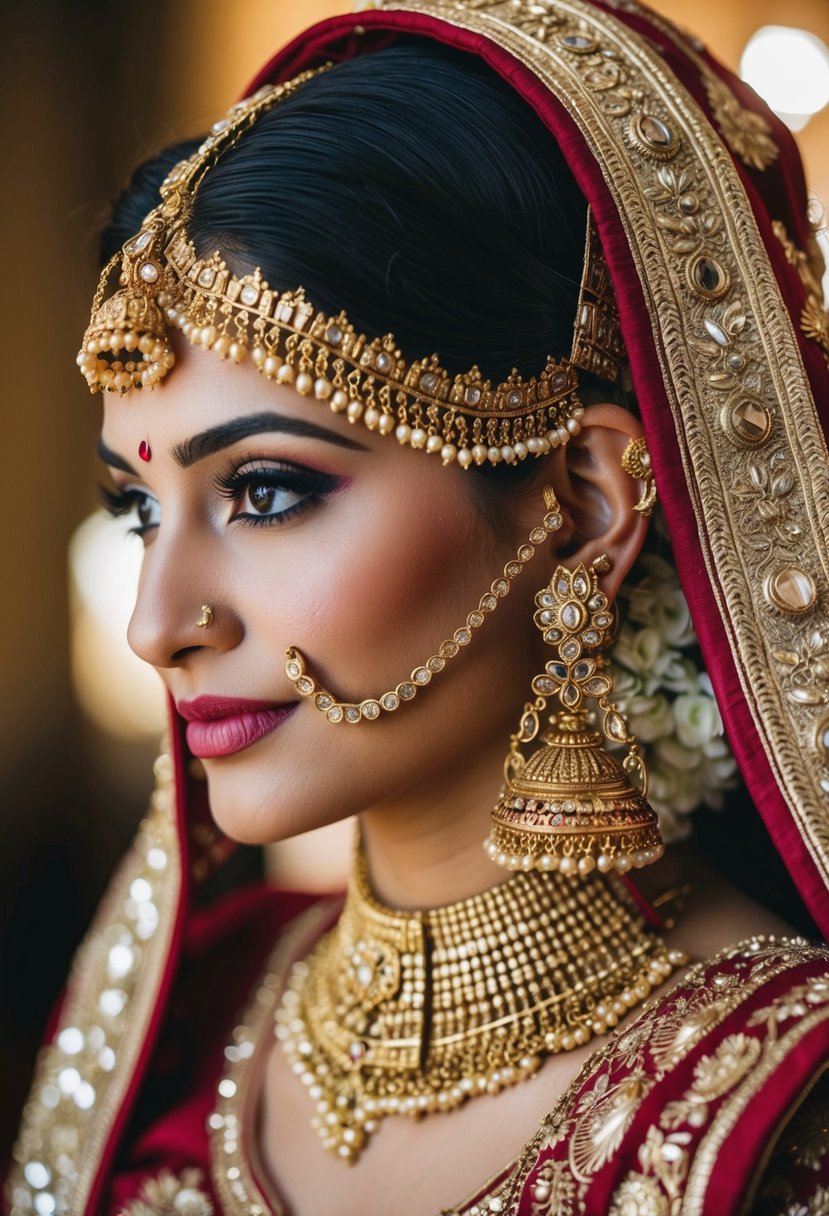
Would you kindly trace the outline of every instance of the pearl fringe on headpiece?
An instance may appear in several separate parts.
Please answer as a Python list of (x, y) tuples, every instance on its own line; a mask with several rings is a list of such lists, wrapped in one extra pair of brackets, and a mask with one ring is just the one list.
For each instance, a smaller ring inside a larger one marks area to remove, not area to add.
[[(328, 403), (331, 410), (382, 434), (394, 434), (401, 444), (439, 454), (445, 464), (513, 463), (563, 445), (580, 430), (584, 409), (578, 397), (578, 367), (612, 380), (618, 375), (623, 354), (612, 287), (589, 215), (584, 270), (570, 359), (549, 359), (540, 376), (525, 380), (516, 371), (495, 386), (476, 367), (454, 377), (441, 367), (437, 354), (409, 363), (391, 335), (369, 339), (353, 327), (344, 312), (331, 316), (314, 308), (301, 288), (280, 293), (271, 289), (259, 269), (237, 278), (217, 251), (200, 259), (186, 231), (194, 194), (207, 171), (260, 117), (317, 73), (312, 70), (283, 85), (267, 86), (232, 107), (193, 155), (176, 166), (160, 186), (161, 202), (146, 218), (140, 230), (103, 271), (77, 362), (92, 392), (155, 387), (176, 361), (167, 337), (171, 325), (191, 341), (239, 364), (249, 357), (264, 376)], [(122, 264), (118, 290), (106, 297), (110, 276), (118, 260)]]

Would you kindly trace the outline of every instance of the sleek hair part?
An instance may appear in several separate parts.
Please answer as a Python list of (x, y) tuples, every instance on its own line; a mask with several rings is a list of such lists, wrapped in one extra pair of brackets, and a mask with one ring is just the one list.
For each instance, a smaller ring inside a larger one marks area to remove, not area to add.
[[(332, 313), (344, 308), (351, 322), (371, 336), (394, 333), (408, 359), (435, 354), (452, 374), (477, 366), (491, 379), (505, 379), (515, 366), (525, 377), (540, 373), (548, 355), (569, 356), (583, 261), (586, 206), (557, 145), (542, 122), (506, 82), (474, 56), (411, 36), (383, 49), (342, 63), (316, 76), (263, 117), (210, 169), (196, 194), (188, 231), (200, 257), (219, 249), (236, 274), (259, 266), (270, 285), (281, 292), (302, 285), (313, 304)], [(117, 204), (101, 244), (105, 260), (138, 229), (171, 165), (196, 146), (192, 142), (167, 150), (140, 168)]]

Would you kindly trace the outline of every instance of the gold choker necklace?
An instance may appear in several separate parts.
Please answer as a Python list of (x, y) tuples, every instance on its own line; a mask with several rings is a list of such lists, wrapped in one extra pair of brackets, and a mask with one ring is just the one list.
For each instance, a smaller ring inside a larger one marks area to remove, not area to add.
[(379, 905), (370, 892), (364, 861), (359, 856), (340, 920), (308, 958), (295, 966), (276, 1017), (276, 1034), (317, 1109), (312, 1122), (326, 1149), (353, 1164), (384, 1116), (403, 1113), (414, 1117), (454, 1108), (480, 1093), (496, 1093), (536, 1072), (544, 1056), (573, 1049), (606, 1032), (688, 959), (649, 928), (622, 881), (613, 874), (574, 878), (558, 873), (518, 872), (505, 882), (461, 902), (426, 912), (398, 912)]

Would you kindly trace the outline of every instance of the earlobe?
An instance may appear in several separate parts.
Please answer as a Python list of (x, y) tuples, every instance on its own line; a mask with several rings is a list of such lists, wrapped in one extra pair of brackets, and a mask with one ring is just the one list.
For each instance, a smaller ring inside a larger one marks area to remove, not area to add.
[(647, 521), (636, 508), (643, 495), (643, 484), (628, 468), (630, 460), (623, 461), (623, 455), (631, 440), (641, 438), (643, 434), (638, 418), (612, 402), (588, 406), (583, 417), (581, 431), (567, 446), (556, 489), (564, 514), (572, 519), (572, 537), (566, 549), (559, 552), (559, 557), (571, 568), (581, 562), (588, 566), (600, 553), (607, 553), (613, 566), (602, 581), (604, 591), (612, 600), (639, 553), (647, 531)]

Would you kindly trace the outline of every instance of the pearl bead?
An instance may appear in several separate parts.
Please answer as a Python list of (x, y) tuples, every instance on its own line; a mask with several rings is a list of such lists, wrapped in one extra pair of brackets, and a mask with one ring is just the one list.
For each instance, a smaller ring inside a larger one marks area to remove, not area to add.
[(503, 457), (499, 447), (491, 446), (487, 452), (487, 460), (492, 464), (500, 463)]
[(522, 461), (527, 458), (529, 451), (528, 445), (522, 441), (518, 441), (513, 446), (514, 453), (517, 458)]
[(429, 453), (435, 453), (440, 451), (443, 445), (443, 442), (440, 436), (432, 434), (427, 437), (426, 444), (426, 451)]
[(264, 360), (262, 367), (263, 372), (267, 377), (272, 379), (276, 377), (281, 365), (281, 360), (277, 357), (273, 355), (268, 355)]
[(575, 436), (579, 434), (582, 428), (579, 420), (575, 417), (569, 417), (566, 423), (566, 428), (571, 436)]
[(201, 331), (201, 336), (200, 334), (202, 345), (206, 348), (210, 348), (216, 340), (218, 334), (215, 326), (205, 326)]
[(469, 467), (473, 459), (471, 451), (466, 448), (461, 448), (458, 452), (457, 459), (459, 464), (465, 469)]
[(600, 872), (607, 873), (613, 868), (613, 859), (608, 855), (601, 853), (597, 859), (597, 866)]
[(501, 447), (501, 455), (503, 460), (509, 464), (513, 464), (516, 460), (516, 456), (514, 448), (508, 444)]
[(277, 382), (285, 384), (290, 384), (294, 382), (295, 376), (294, 369), (287, 363), (284, 362), (277, 373)]
[(407, 424), (399, 424), (395, 430), (395, 435), (399, 443), (402, 445), (406, 444), (411, 440), (412, 430)]
[(356, 422), (362, 416), (364, 408), (362, 403), (358, 401), (353, 401), (348, 404), (346, 415), (350, 423)]
[(379, 432), (383, 435), (389, 435), (395, 428), (395, 420), (392, 414), (381, 413), (378, 425)]
[(487, 458), (487, 448), (481, 444), (475, 444), (471, 450), (471, 454), (477, 466), (483, 465)]
[(380, 412), (375, 407), (371, 407), (365, 411), (364, 420), (365, 426), (370, 430), (376, 430), (378, 426), (380, 416)]
[(302, 372), (296, 376), (295, 385), (297, 392), (305, 396), (310, 395), (313, 390), (313, 380), (310, 374), (306, 372)]
[(615, 862), (616, 870), (620, 873), (626, 873), (631, 869), (632, 865), (631, 859), (627, 854), (623, 853), (616, 856)]
[(216, 340), (212, 349), (222, 358), (226, 358), (229, 352), (231, 343), (230, 338), (225, 334), (221, 334)]
[(337, 413), (342, 412), (347, 408), (349, 399), (347, 393), (341, 389), (337, 389), (334, 393), (330, 400), (330, 407), (333, 412)]
[(440, 453), (443, 464), (447, 465), (453, 462), (457, 455), (457, 448), (451, 444), (446, 444), (442, 446)]
[(267, 353), (264, 347), (258, 344), (252, 348), (251, 354), (253, 362), (257, 367), (261, 369), (263, 368), (267, 358)]
[(595, 859), (592, 856), (588, 855), (580, 858), (578, 862), (578, 870), (581, 875), (585, 875), (593, 871), (596, 865)]
[(427, 438), (427, 434), (425, 430), (421, 428), (416, 428), (412, 430), (410, 441), (412, 448), (421, 449), (426, 445)]

